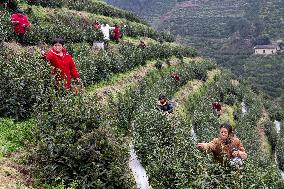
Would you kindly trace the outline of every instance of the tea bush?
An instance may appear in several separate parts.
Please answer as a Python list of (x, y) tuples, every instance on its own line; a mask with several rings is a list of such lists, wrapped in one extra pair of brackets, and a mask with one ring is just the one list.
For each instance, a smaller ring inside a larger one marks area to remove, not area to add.
[(106, 80), (110, 78), (112, 74), (125, 72), (136, 67), (140, 65), (145, 65), (147, 60), (152, 60), (156, 58), (160, 58), (164, 59), (173, 56), (179, 56), (181, 55), (191, 57), (196, 56), (196, 50), (192, 49), (175, 46), (177, 47), (174, 47), (167, 43), (163, 44), (157, 44), (151, 45), (145, 49), (141, 49), (136, 46), (132, 44), (126, 43), (121, 43), (119, 46), (119, 51), (117, 52), (100, 51), (98, 54), (93, 54), (91, 50), (83, 50), (78, 52), (78, 50), (74, 56), (74, 59), (76, 63), (82, 79), (87, 85), (93, 84), (103, 80)]
[[(155, 103), (157, 99), (160, 94), (165, 94), (169, 99), (174, 92), (180, 87), (184, 85), (187, 81), (194, 78), (194, 67), (202, 65), (204, 70), (211, 66), (211, 64), (206, 64), (190, 62), (191, 63), (180, 63), (180, 65), (175, 66), (171, 66), (165, 67), (160, 70), (156, 70), (148, 74), (139, 82), (138, 86), (133, 87), (127, 90), (123, 93), (119, 93), (116, 95), (116, 99), (113, 99), (110, 108), (113, 115), (113, 122), (127, 132), (131, 131), (131, 125), (132, 121), (136, 114), (140, 114), (142, 112), (147, 111), (151, 109), (155, 109)], [(181, 79), (178, 83), (174, 81), (170, 78), (170, 74), (174, 72), (179, 74)]]
[(275, 151), (277, 144), (277, 140), (278, 136), (274, 123), (270, 121), (267, 121), (264, 126), (266, 136), (268, 137), (268, 140), (271, 146), (272, 152), (276, 152)]
[(0, 78), (1, 76), (0, 85), (0, 116), (11, 116), (17, 119), (22, 119), (31, 116), (32, 111), (34, 105), (42, 101), (47, 97), (45, 91), (49, 84), (51, 80), (49, 72), (48, 64), (43, 61), (39, 58), (25, 51), (21, 52), (16, 52), (3, 48), (0, 53), (0, 71), (1, 69)]
[[(65, 40), (69, 42), (81, 42), (85, 41), (91, 43), (95, 40), (95, 33), (93, 30), (92, 25), (95, 20), (108, 23), (110, 25), (118, 24), (122, 33), (127, 36), (134, 37), (147, 37), (155, 39), (160, 41), (164, 41), (173, 42), (174, 38), (170, 35), (165, 33), (159, 33), (153, 29), (148, 26), (123, 19), (105, 17), (86, 13), (79, 13), (66, 9), (50, 9), (39, 7), (33, 6), (31, 7), (27, 6), (23, 6), (25, 14), (27, 14), (28, 18), (31, 23), (30, 31), (26, 34), (27, 40), (30, 44), (38, 44), (43, 42), (50, 43), (53, 38), (60, 36), (64, 36)], [(9, 38), (13, 37), (13, 33), (11, 28), (10, 17), (9, 19), (10, 14), (8, 11), (4, 11), (3, 16), (1, 13), (1, 20), (4, 20), (1, 23), (2, 32)]]
[(40, 5), (44, 7), (48, 7), (59, 8), (65, 7), (79, 11), (86, 11), (95, 14), (103, 15), (109, 17), (115, 17), (124, 18), (131, 21), (146, 24), (146, 22), (142, 20), (141, 19), (130, 12), (118, 9), (105, 3), (100, 1), (90, 0), (75, 1), (65, 0), (27, 0), (27, 3), (31, 5)]
[(278, 163), (279, 168), (283, 171), (284, 171), (284, 131), (283, 126), (284, 122), (282, 121), (280, 124), (280, 131), (278, 135), (277, 134), (277, 138), (274, 135), (271, 135), (271, 138), (274, 137), (276, 138), (274, 138), (272, 139), (273, 141), (277, 140), (276, 142), (276, 146), (275, 150), (276, 156)]
[[(40, 48), (34, 47), (29, 49), (18, 47), (12, 51), (5, 47), (0, 53), (0, 60), (4, 63), (0, 64), (1, 76), (0, 99), (1, 106), (0, 111), (2, 116), (11, 116), (17, 119), (22, 119), (30, 116), (33, 111), (33, 106), (42, 101), (40, 100), (47, 98), (45, 90), (50, 86), (51, 81), (48, 62), (43, 61), (40, 57)], [(109, 79), (113, 74), (125, 72), (140, 65), (144, 65), (147, 60), (151, 60), (155, 55), (153, 48), (157, 54), (162, 54), (162, 58), (174, 56), (178, 49), (182, 50), (185, 55), (194, 56), (195, 51), (191, 49), (183, 50), (183, 47), (171, 47), (171, 45), (166, 44), (151, 46), (144, 50), (141, 49), (132, 44), (126, 44), (122, 43), (119, 47), (119, 53), (102, 51), (95, 55), (88, 46), (83, 44), (79, 49), (76, 44), (66, 44), (67, 49), (71, 49), (71, 53), (74, 55), (74, 59), (83, 82), (87, 85), (98, 83), (100, 81)], [(169, 51), (166, 49), (176, 49), (176, 51)]]
[[(110, 127), (105, 121), (105, 119), (98, 108), (97, 101), (92, 97), (66, 95), (62, 97), (51, 96), (44, 104), (38, 107), (37, 122), (38, 129), (34, 133), (37, 139), (37, 145), (32, 154), (31, 160), (35, 166), (33, 168), (36, 178), (45, 183), (56, 184), (60, 184), (62, 179), (67, 186), (75, 182), (82, 188), (129, 188), (133, 187), (133, 182), (130, 171), (128, 167), (128, 157), (129, 159), (127, 138), (120, 136), (114, 127)], [(47, 104), (51, 104), (51, 108), (48, 112), (44, 111)]]
[[(247, 188), (254, 184), (256, 188), (269, 187), (276, 188), (282, 186), (274, 164), (272, 159), (257, 153), (261, 153), (260, 149), (254, 148), (260, 145), (258, 144), (249, 145), (247, 141), (258, 137), (253, 134), (257, 131), (252, 129), (249, 133), (245, 128), (252, 128), (247, 125), (252, 123), (251, 117), (255, 118), (256, 109), (251, 107), (251, 111), (252, 115), (247, 117), (246, 122), (239, 123), (236, 127), (237, 135), (243, 140), (249, 154), (249, 158), (246, 162), (246, 166), (242, 172), (227, 170), (214, 163), (209, 156), (205, 156), (196, 149), (191, 138), (190, 127), (193, 126), (196, 128), (198, 140), (206, 142), (217, 136), (219, 125), (217, 117), (212, 114), (210, 106), (213, 98), (220, 96), (220, 88), (224, 86), (224, 92), (230, 85), (230, 78), (223, 74), (216, 78), (202, 89), (189, 96), (190, 102), (187, 106), (190, 111), (190, 119), (183, 119), (179, 115), (175, 116), (165, 115), (150, 109), (139, 112), (133, 122), (137, 133), (135, 133), (137, 152), (143, 163), (150, 178), (151, 187), (162, 188)], [(194, 103), (194, 108), (189, 107)], [(273, 179), (273, 184), (269, 182)], [(252, 98), (247, 100), (251, 102)], [(239, 124), (243, 125), (241, 128)]]
[[(0, 115), (22, 119), (34, 115), (37, 126), (32, 133), (37, 143), (31, 150), (30, 162), (33, 166), (34, 176), (42, 183), (54, 185), (58, 184), (80, 188), (134, 188), (134, 182), (128, 166), (130, 133), (132, 134), (138, 156), (146, 169), (152, 188), (283, 188), (273, 159), (262, 151), (256, 125), (260, 118), (264, 106), (261, 98), (247, 88), (232, 84), (232, 77), (227, 72), (208, 81), (207, 71), (216, 68), (216, 64), (208, 61), (185, 63), (184, 57), (195, 57), (198, 53), (193, 49), (171, 44), (163, 41), (173, 42), (173, 37), (165, 33), (158, 33), (132, 14), (109, 6), (102, 2), (90, 0), (77, 1), (53, 0), (44, 1), (40, 0), (33, 1), (29, 0), (27, 5), (23, 2), (22, 6), (32, 22), (31, 30), (27, 35), (30, 44), (50, 43), (51, 39), (63, 35), (68, 42), (77, 44), (66, 44), (67, 49), (73, 56), (82, 80), (87, 86), (111, 78), (113, 74), (125, 72), (138, 66), (146, 64), (146, 60), (158, 60), (163, 65), (161, 70), (153, 70), (140, 80), (137, 86), (133, 86), (114, 96), (108, 107), (102, 107), (96, 98), (83, 95), (75, 97), (67, 92), (62, 95), (53, 90), (48, 64), (39, 58), (39, 48), (35, 47), (9, 49), (3, 48), (0, 53)], [(208, 141), (217, 135), (220, 120), (212, 114), (211, 105), (212, 101), (217, 99), (240, 108), (239, 104), (244, 99), (249, 110), (241, 119), (236, 120), (236, 134), (242, 141), (249, 156), (243, 171), (230, 171), (214, 163), (210, 155), (205, 155), (196, 149), (190, 130), (193, 126), (198, 136), (198, 141)], [(127, 25), (121, 29), (123, 34), (132, 37), (147, 37), (157, 40), (161, 44), (153, 44), (142, 50), (133, 44), (121, 43), (112, 51), (93, 52), (89, 45), (95, 37), (91, 25), (95, 19), (112, 24)], [(155, 103), (159, 94), (165, 94), (170, 100), (183, 85), (194, 79), (202, 80), (203, 84), (200, 89), (190, 94), (181, 115), (177, 112), (167, 115), (155, 109)], [(270, 121), (266, 123), (266, 133), (270, 142), (276, 150), (278, 162), (283, 170), (283, 128), (279, 138), (275, 140), (276, 133)], [(13, 37), (8, 11), (1, 15), (1, 47), (5, 47), (3, 41), (10, 41)], [(182, 60), (180, 64), (164, 67), (164, 60), (174, 56)], [(172, 72), (178, 73), (181, 79), (177, 82), (169, 78)], [(281, 113), (270, 108), (274, 118), (281, 118)], [(56, 8), (52, 9), (29, 5), (37, 5)], [(20, 137), (16, 144), (23, 145)], [(109, 18), (100, 15), (111, 16), (120, 18)], [(77, 12), (73, 10), (86, 11), (88, 12)]]
[(9, 40), (13, 37), (13, 32), (12, 27), (10, 21), (10, 16), (9, 12), (5, 10), (1, 10), (1, 7), (0, 9), (1, 13), (0, 14), (0, 32), (1, 30), (0, 37), (0, 47), (4, 41)]

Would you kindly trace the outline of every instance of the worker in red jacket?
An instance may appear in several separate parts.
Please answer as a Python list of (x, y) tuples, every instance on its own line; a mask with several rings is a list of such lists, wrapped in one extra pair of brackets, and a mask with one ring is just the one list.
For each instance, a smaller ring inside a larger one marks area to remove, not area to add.
[(17, 40), (20, 44), (25, 44), (25, 37), (24, 39), (25, 34), (28, 29), (30, 24), (27, 17), (23, 13), (20, 9), (16, 9), (14, 13), (11, 16), (11, 20), (15, 34), (16, 34)]
[(221, 110), (222, 110), (220, 102), (218, 100), (212, 103), (212, 109), (215, 115), (216, 114), (218, 116), (220, 116), (222, 114)]
[(119, 27), (115, 24), (114, 28), (113, 33), (114, 40), (118, 43), (119, 43), (119, 40), (121, 36), (121, 34), (119, 30)]
[(75, 79), (77, 84), (77, 85), (81, 85), (79, 75), (74, 62), (71, 55), (69, 55), (63, 46), (65, 41), (61, 38), (55, 38), (52, 43), (53, 47), (46, 53), (45, 51), (42, 51), (42, 54), (43, 58), (50, 62), (52, 69), (51, 68), (52, 75), (56, 82), (56, 85), (59, 89), (63, 84), (64, 89), (70, 89), (71, 85), (71, 77)]

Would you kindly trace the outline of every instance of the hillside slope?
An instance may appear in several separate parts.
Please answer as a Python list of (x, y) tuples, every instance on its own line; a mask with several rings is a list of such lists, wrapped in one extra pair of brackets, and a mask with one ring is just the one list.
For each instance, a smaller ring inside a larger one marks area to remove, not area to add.
[[(199, 56), (195, 49), (175, 43), (171, 35), (155, 31), (141, 20), (129, 13), (96, 0), (72, 1), (65, 0), (55, 1), (36, 1), (20, 1), (19, 5), (26, 13), (32, 23), (31, 30), (27, 35), (28, 45), (23, 47), (14, 41), (9, 18), (10, 11), (2, 8), (1, 21), (2, 32), (0, 46), (0, 118), (0, 186), (6, 188), (82, 188), (115, 189), (119, 188), (130, 189), (138, 187), (137, 174), (131, 165), (131, 154), (134, 150), (147, 175), (150, 187), (160, 189), (213, 188), (283, 188), (284, 183), (281, 179), (278, 167), (282, 169), (284, 164), (283, 138), (283, 128), (278, 134), (272, 122), (277, 119), (282, 127), (284, 116), (283, 110), (271, 101), (256, 93), (246, 84), (237, 80), (231, 73), (222, 69), (211, 59)], [(208, 141), (217, 136), (219, 124), (227, 122), (234, 126), (236, 135), (242, 140), (249, 157), (242, 171), (229, 169), (214, 162), (211, 155), (207, 155), (196, 149), (196, 142)], [(53, 79), (50, 75), (50, 65), (40, 57), (41, 50), (50, 48), (51, 38), (64, 35), (66, 41), (65, 48), (72, 55), (85, 88), (83, 91), (78, 92), (55, 89)], [(111, 41), (107, 50), (92, 49), (92, 44), (95, 33), (90, 26), (94, 20), (111, 24), (126, 25), (123, 38), (119, 43)], [(156, 103), (160, 93), (177, 102), (173, 113), (168, 114), (157, 109)], [(219, 99), (223, 106), (222, 114), (219, 118), (212, 112), (211, 102)], [(140, 48), (139, 43), (141, 39), (147, 43), (146, 48)], [(174, 79), (172, 74), (177, 74), (180, 79)], [(265, 149), (258, 148), (262, 145)]]
[[(107, 0), (113, 4), (131, 10), (139, 14), (152, 23), (155, 28), (162, 31), (168, 31), (178, 37), (179, 42), (190, 45), (198, 49), (201, 54), (210, 57), (214, 57), (220, 65), (231, 70), (236, 75), (241, 76), (240, 79), (247, 79), (249, 74), (244, 67), (251, 63), (254, 45), (263, 43), (263, 38), (268, 39), (272, 42), (279, 40), (284, 40), (284, 5), (282, 0), (271, 0), (267, 1), (257, 0), (247, 0), (233, 1), (229, 0), (223, 1), (216, 0), (180, 1), (172, 0), (167, 2), (163, 1), (148, 1), (138, 4), (132, 4), (132, 0), (116, 0), (118, 1)], [(270, 85), (266, 85), (260, 89), (283, 103), (280, 93), (271, 93), (268, 89)], [(273, 70), (278, 75), (283, 75), (283, 70)], [(256, 78), (257, 85), (263, 85), (263, 83), (258, 83), (258, 79)], [(268, 77), (271, 83), (274, 78)], [(280, 65), (282, 60), (275, 63)], [(282, 90), (279, 86), (276, 90)], [(257, 74), (256, 70), (252, 75)], [(264, 72), (265, 68), (261, 70)]]

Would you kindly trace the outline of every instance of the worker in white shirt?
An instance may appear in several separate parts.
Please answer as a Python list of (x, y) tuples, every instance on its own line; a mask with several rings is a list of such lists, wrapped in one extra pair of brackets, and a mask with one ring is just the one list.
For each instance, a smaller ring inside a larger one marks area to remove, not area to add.
[(104, 40), (105, 48), (109, 47), (108, 46), (108, 45), (110, 38), (110, 30), (114, 30), (115, 29), (114, 27), (110, 27), (108, 24), (104, 23), (101, 25), (100, 31), (101, 30), (104, 36)]

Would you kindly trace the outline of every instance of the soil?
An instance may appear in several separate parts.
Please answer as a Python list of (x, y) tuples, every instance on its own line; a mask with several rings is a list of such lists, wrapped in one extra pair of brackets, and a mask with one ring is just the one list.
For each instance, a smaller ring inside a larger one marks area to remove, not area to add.
[(8, 157), (4, 157), (0, 158), (0, 188), (7, 189), (14, 189), (18, 188), (23, 189), (30, 189), (33, 187), (31, 187), (33, 183), (32, 178), (30, 172), (28, 168), (13, 161), (12, 159), (17, 159), (18, 154), (14, 153), (12, 155)]

